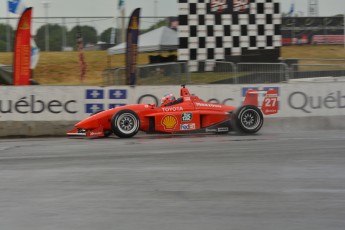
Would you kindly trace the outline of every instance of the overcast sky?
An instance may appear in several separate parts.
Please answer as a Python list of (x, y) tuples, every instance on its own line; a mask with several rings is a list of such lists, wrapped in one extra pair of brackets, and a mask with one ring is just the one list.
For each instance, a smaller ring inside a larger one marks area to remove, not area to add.
[[(117, 8), (118, 0), (43, 0), (50, 2), (50, 6), (48, 12), (49, 16), (113, 16), (118, 16)], [(177, 0), (125, 0), (126, 10), (128, 16), (134, 9), (138, 7), (142, 8), (142, 16), (154, 16), (155, 12), (154, 7), (156, 1), (157, 3), (157, 16), (177, 16)], [(337, 14), (345, 14), (345, 0), (319, 0), (319, 10), (320, 16), (331, 16)], [(309, 9), (307, 8), (308, 0), (280, 0), (282, 12), (288, 12), (292, 2), (295, 2), (295, 12), (303, 12), (306, 17)], [(33, 16), (40, 17), (45, 16), (45, 12), (42, 4), (42, 0), (22, 0), (29, 6), (34, 7)], [(0, 0), (0, 17), (6, 17), (7, 5), (7, 0)]]
[[(118, 17), (119, 15), (117, 8), (118, 0), (22, 0), (29, 6), (33, 6), (33, 17), (44, 17), (46, 12), (43, 7), (42, 1), (48, 1), (50, 4), (47, 13), (49, 17), (95, 17), (101, 16)], [(125, 0), (126, 10), (126, 16), (129, 16), (134, 9), (138, 7), (142, 9), (141, 16), (177, 16), (177, 0)], [(345, 13), (345, 0), (319, 0), (319, 16), (331, 16)], [(308, 16), (308, 0), (279, 0), (282, 12), (288, 12), (292, 3), (295, 2), (295, 12), (303, 16)], [(95, 27), (100, 31), (108, 28), (115, 24), (114, 20), (109, 19), (105, 21), (97, 21), (93, 20), (90, 24)], [(17, 17), (16, 15), (7, 13), (7, 0), (0, 0), (0, 17)], [(154, 19), (142, 19), (142, 28), (146, 28), (153, 23)], [(45, 23), (44, 21), (36, 20), (34, 23), (36, 28)], [(67, 23), (70, 28), (77, 23), (75, 19), (72, 19)], [(61, 23), (60, 19), (55, 23)], [(155, 6), (157, 6), (157, 11), (155, 11)], [(49, 21), (49, 23), (54, 23), (53, 21)], [(0, 23), (4, 23), (2, 20)]]

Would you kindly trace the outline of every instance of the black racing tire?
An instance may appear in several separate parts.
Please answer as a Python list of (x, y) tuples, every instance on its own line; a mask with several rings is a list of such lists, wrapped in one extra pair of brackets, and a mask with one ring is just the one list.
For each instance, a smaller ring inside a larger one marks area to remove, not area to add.
[(111, 123), (112, 129), (115, 135), (122, 138), (129, 138), (135, 136), (139, 130), (140, 124), (140, 120), (137, 114), (131, 110), (122, 110), (112, 116)]
[(234, 114), (231, 120), (232, 125), (234, 129), (235, 130), (242, 133), (253, 134), (257, 132), (261, 129), (264, 120), (263, 115), (260, 109), (255, 106), (251, 105), (244, 105), (237, 109)]

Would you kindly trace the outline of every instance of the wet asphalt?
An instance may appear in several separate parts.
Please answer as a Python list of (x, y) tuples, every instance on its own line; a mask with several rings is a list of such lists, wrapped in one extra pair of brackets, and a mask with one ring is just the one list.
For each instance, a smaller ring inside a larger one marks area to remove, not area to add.
[(114, 137), (98, 139), (70, 138), (66, 137), (50, 138), (0, 139), (0, 230), (136, 230), (251, 230), (341, 230), (345, 229), (345, 130), (290, 132), (262, 130), (258, 135), (244, 136), (235, 134), (219, 135), (139, 135), (130, 139), (121, 139)]

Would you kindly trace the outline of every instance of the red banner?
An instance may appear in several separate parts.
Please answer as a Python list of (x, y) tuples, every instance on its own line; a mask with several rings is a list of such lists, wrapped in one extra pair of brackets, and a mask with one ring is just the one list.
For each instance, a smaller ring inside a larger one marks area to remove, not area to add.
[(85, 79), (86, 71), (86, 64), (83, 51), (84, 46), (83, 44), (83, 40), (81, 30), (78, 26), (77, 37), (77, 47), (79, 52), (79, 56), (80, 72), (80, 79), (81, 83), (83, 83)]
[(31, 48), (30, 44), (31, 36), (31, 24), (32, 8), (30, 7), (25, 10), (22, 14), (19, 21), (16, 32), (15, 37), (14, 57), (13, 78), (13, 85), (29, 85), (30, 75), (30, 68)]
[(344, 44), (344, 35), (314, 35), (312, 39), (312, 44)]

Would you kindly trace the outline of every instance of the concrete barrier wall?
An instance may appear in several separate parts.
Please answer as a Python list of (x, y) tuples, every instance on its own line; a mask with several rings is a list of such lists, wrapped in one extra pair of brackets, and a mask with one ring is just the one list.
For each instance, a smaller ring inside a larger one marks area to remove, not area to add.
[[(104, 87), (59, 87), (44, 86), (10, 87), (1, 86), (0, 91), (0, 137), (9, 136), (44, 136), (48, 135), (55, 136), (65, 135), (66, 131), (72, 128), (76, 122), (83, 119), (96, 110), (137, 103), (159, 103), (161, 97), (167, 93), (173, 93), (178, 96), (180, 90), (179, 86), (146, 86), (128, 87), (124, 86)], [(335, 83), (307, 83), (263, 85), (194, 85), (188, 86), (190, 92), (198, 96), (204, 100), (237, 106), (241, 104), (248, 89), (266, 90), (274, 87), (279, 93), (279, 114), (265, 117), (265, 126), (280, 129), (308, 130), (327, 129), (345, 129), (345, 125), (343, 121), (345, 117), (345, 81)], [(259, 97), (260, 104), (263, 99), (263, 95)]]

